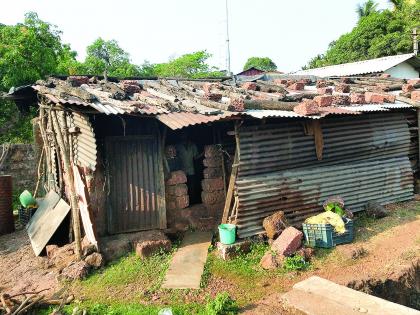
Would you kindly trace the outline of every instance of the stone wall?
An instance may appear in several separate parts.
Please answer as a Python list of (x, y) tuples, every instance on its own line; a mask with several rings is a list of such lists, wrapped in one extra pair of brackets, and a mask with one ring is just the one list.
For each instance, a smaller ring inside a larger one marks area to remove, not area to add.
[[(16, 192), (21, 192), (26, 189), (33, 193), (36, 184), (37, 176), (37, 163), (35, 155), (34, 145), (30, 144), (12, 144), (9, 149), (2, 164), (0, 166), (0, 175), (11, 175), (13, 179), (13, 190)], [(2, 154), (4, 146), (0, 145), (0, 158)]]

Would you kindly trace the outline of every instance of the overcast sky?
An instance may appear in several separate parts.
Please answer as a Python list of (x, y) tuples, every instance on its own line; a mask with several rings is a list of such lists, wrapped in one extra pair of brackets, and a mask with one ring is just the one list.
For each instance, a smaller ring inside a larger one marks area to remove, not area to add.
[[(61, 38), (79, 53), (78, 59), (83, 59), (85, 55), (85, 48), (97, 38), (116, 39), (122, 48), (129, 52), (134, 63), (140, 64), (147, 60), (153, 63), (164, 62), (171, 58), (190, 52), (205, 49), (213, 55), (210, 63), (222, 69), (226, 69), (226, 29), (225, 0), (145, 0), (137, 1), (121, 0), (115, 1), (83, 0), (62, 1), (44, 0), (16, 0), (3, 2), (0, 12), (0, 23), (14, 24), (23, 20), (24, 12), (35, 11), (44, 20), (56, 25), (63, 33)], [(295, 0), (291, 1), (277, 0), (228, 0), (232, 71), (236, 73), (241, 70), (248, 57), (255, 56), (267, 56), (273, 59), (280, 71), (298, 70), (312, 57), (325, 51), (329, 43), (342, 34), (351, 30), (357, 21), (356, 5), (365, 0)], [(387, 8), (387, 0), (377, 0), (381, 8)]]

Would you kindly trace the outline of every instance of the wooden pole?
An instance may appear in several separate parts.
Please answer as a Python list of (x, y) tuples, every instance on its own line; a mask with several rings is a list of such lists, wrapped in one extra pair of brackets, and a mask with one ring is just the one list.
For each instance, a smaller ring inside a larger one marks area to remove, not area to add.
[(72, 211), (73, 228), (76, 247), (76, 254), (78, 259), (81, 260), (81, 239), (80, 220), (78, 203), (74, 185), (74, 177), (73, 170), (70, 164), (70, 155), (68, 151), (65, 146), (64, 138), (59, 125), (56, 112), (52, 110), (52, 120), (55, 134), (57, 138), (58, 145), (61, 152), (65, 175), (67, 184), (69, 189), (71, 209)]

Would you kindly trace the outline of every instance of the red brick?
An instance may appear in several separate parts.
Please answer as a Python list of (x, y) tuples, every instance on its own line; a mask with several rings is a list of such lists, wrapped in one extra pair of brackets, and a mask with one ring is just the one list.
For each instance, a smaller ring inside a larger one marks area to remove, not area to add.
[(333, 102), (331, 102), (335, 105), (349, 105), (350, 103), (350, 96), (348, 95), (343, 94), (339, 94), (337, 95), (333, 95)]
[(307, 115), (314, 115), (319, 113), (319, 107), (315, 101), (307, 99), (304, 99), (301, 103), (293, 108), (293, 111), (298, 114), (306, 116)]
[(350, 96), (350, 103), (353, 104), (364, 104), (366, 103), (365, 98), (365, 94), (363, 93), (351, 93)]
[(302, 243), (303, 233), (295, 228), (293, 227), (287, 227), (280, 235), (272, 244), (271, 249), (275, 252), (280, 255), (289, 256), (293, 254), (301, 247)]
[(337, 85), (336, 84), (335, 90), (336, 92), (341, 93), (349, 93), (350, 91), (350, 85), (342, 83), (341, 83)]
[(366, 92), (365, 95), (366, 103), (382, 104), (383, 103), (395, 103), (395, 95), (387, 94), (383, 94), (372, 92)]
[(420, 101), (420, 90), (415, 90), (417, 91), (413, 91), (411, 94), (411, 99), (415, 101)]
[(202, 200), (203, 203), (207, 205), (211, 205), (220, 203), (225, 200), (225, 195), (223, 190), (219, 191), (211, 192), (207, 192), (203, 191), (201, 194)]
[(201, 183), (201, 184), (203, 191), (210, 192), (212, 192), (222, 190), (224, 189), (224, 183), (222, 178), (220, 177), (221, 178), (207, 179), (203, 179)]
[(187, 182), (187, 178), (185, 172), (183, 171), (174, 171), (176, 172), (171, 172), (169, 175), (169, 177), (166, 182), (166, 185), (171, 185), (182, 184)]
[(411, 79), (407, 81), (407, 83), (413, 85), (420, 84), (420, 78), (415, 78), (417, 79)]
[(205, 168), (203, 171), (203, 177), (206, 179), (217, 178), (222, 176), (222, 169), (219, 167), (208, 167), (210, 168)]
[(318, 106), (323, 107), (327, 106), (331, 106), (333, 98), (333, 96), (329, 95), (320, 95), (315, 97), (314, 100), (317, 104)]
[(402, 87), (402, 92), (404, 93), (408, 93), (413, 91), (414, 89), (415, 91), (414, 85), (410, 84), (404, 84)]
[(287, 87), (289, 88), (287, 89), (299, 91), (301, 90), (304, 90), (305, 84), (302, 82), (297, 82), (293, 84)]
[(316, 83), (316, 87), (319, 88), (324, 88), (328, 86), (328, 83), (324, 80), (317, 80)]
[(319, 87), (321, 88), (317, 88), (317, 93), (322, 95), (326, 94), (331, 95), (333, 91), (334, 90), (330, 87)]
[(257, 90), (257, 86), (256, 83), (252, 82), (247, 82), (243, 83), (241, 87), (246, 90), (250, 90), (255, 91)]
[(167, 209), (171, 210), (182, 209), (187, 208), (189, 205), (189, 197), (188, 195), (184, 195), (182, 196), (167, 196), (166, 201), (166, 205)]
[(230, 103), (228, 107), (228, 110), (233, 111), (237, 111), (239, 112), (244, 111), (245, 107), (245, 103), (244, 99), (240, 98), (231, 98), (230, 101)]
[(188, 188), (186, 184), (176, 184), (178, 185), (167, 186), (166, 189), (166, 193), (170, 195), (176, 196), (180, 196), (187, 195), (188, 193)]

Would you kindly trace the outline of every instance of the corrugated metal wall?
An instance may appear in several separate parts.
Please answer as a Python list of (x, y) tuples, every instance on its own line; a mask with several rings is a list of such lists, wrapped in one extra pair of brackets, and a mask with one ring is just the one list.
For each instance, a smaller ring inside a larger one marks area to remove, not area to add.
[(284, 210), (292, 224), (298, 225), (307, 217), (321, 210), (320, 205), (328, 196), (339, 194), (344, 198), (348, 207), (353, 211), (362, 210), (365, 203), (370, 200), (377, 200), (383, 203), (387, 203), (412, 199), (413, 193), (413, 174), (408, 156), (410, 147), (410, 133), (405, 116), (401, 113), (393, 113), (379, 114), (375, 113), (356, 117), (340, 117), (321, 120), (324, 144), (322, 161), (318, 161), (315, 149), (314, 137), (304, 133), (303, 122), (291, 122), (254, 126), (242, 126), (239, 131), (240, 153), (240, 164), (239, 173), (236, 183), (236, 190), (239, 200), (239, 207), (237, 211), (237, 221), (240, 237), (250, 236), (262, 232), (262, 220), (275, 211)]
[(153, 229), (162, 229), (166, 228), (166, 214), (164, 184), (161, 151), (159, 142), (156, 136), (128, 136), (124, 137), (112, 137), (106, 138), (106, 145), (107, 167), (109, 184), (108, 199), (108, 230), (110, 234), (134, 231)]
[(90, 169), (95, 170), (97, 161), (97, 148), (95, 134), (92, 126), (89, 120), (88, 116), (74, 112), (69, 116), (70, 120), (69, 127), (78, 127), (79, 129), (78, 133), (73, 134), (72, 139), (72, 147), (74, 159), (76, 164), (83, 167), (87, 167)]

